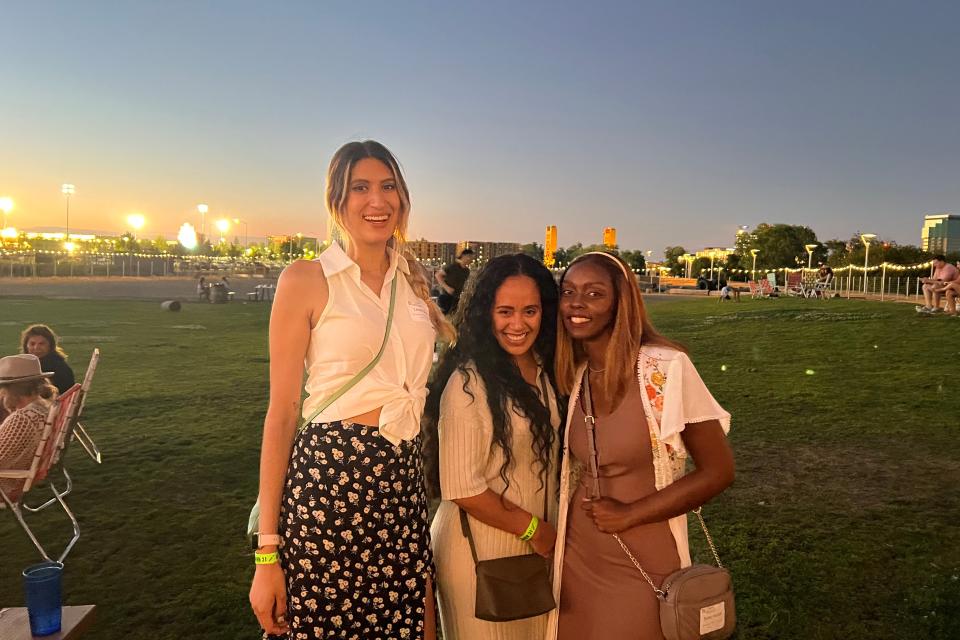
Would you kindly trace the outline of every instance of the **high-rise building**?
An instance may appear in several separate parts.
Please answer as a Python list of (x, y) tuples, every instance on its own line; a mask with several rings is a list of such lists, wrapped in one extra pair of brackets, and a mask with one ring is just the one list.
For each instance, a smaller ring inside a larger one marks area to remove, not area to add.
[(603, 244), (605, 248), (611, 249), (615, 248), (617, 244), (616, 235), (616, 229), (612, 227), (606, 227), (603, 231)]
[(475, 261), (479, 264), (483, 264), (487, 261), (498, 256), (520, 252), (520, 243), (504, 242), (461, 241), (457, 245), (456, 249), (457, 253), (468, 247), (474, 250), (475, 256)]
[(450, 242), (433, 242), (421, 238), (420, 240), (408, 241), (406, 247), (413, 252), (422, 263), (434, 265), (443, 265), (451, 263), (456, 257), (457, 251), (457, 244)]
[(921, 233), (921, 248), (925, 251), (936, 254), (960, 251), (960, 215), (944, 213), (925, 216), (924, 223)]
[(556, 225), (551, 225), (546, 227), (546, 231), (544, 249), (544, 264), (548, 267), (553, 267), (555, 260), (555, 254), (557, 247), (557, 229)]

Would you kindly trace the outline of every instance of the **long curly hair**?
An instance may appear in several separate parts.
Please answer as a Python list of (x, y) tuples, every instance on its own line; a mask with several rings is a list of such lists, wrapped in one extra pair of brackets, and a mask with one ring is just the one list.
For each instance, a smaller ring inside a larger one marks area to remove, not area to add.
[[(534, 353), (539, 357), (552, 389), (557, 389), (554, 370), (558, 289), (552, 274), (538, 261), (528, 255), (513, 254), (493, 258), (466, 286), (454, 322), (458, 335), (457, 342), (444, 352), (430, 384), (423, 419), (425, 473), (428, 492), (434, 498), (440, 498), (439, 448), (438, 429), (441, 396), (453, 372), (458, 369), (464, 377), (463, 391), (471, 397), (476, 397), (470, 387), (479, 382), (486, 391), (487, 402), (492, 419), (493, 446), (499, 447), (503, 455), (503, 463), (499, 471), (505, 485), (509, 487), (508, 472), (514, 465), (510, 411), (514, 411), (529, 420), (533, 439), (532, 448), (540, 467), (540, 479), (542, 488), (551, 466), (551, 451), (558, 436), (551, 424), (551, 409), (541, 402), (534, 388), (526, 382), (513, 358), (497, 343), (493, 326), (493, 308), (497, 291), (508, 277), (523, 275), (532, 279), (539, 290), (542, 318), (539, 332), (533, 346)], [(563, 413), (558, 403), (557, 410), (561, 417)]]

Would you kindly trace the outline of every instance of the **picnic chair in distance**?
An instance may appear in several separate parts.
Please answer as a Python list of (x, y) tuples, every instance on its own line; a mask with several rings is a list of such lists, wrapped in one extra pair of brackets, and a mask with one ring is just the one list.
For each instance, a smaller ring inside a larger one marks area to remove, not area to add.
[[(26, 506), (23, 501), (26, 494), (36, 485), (46, 479), (51, 469), (61, 461), (60, 455), (65, 443), (70, 422), (70, 416), (75, 413), (80, 398), (79, 393), (81, 385), (77, 384), (59, 396), (50, 408), (37, 449), (29, 469), (23, 470), (0, 470), (0, 479), (23, 480), (23, 486), (8, 493), (0, 487), (0, 499), (12, 513), (31, 541), (47, 562), (52, 560), (24, 519), (23, 510), (34, 512), (38, 511), (46, 505), (33, 509)], [(73, 528), (73, 536), (57, 560), (62, 563), (80, 537), (79, 525), (76, 518), (63, 499), (66, 494), (58, 490), (52, 480), (47, 480), (54, 497), (49, 503), (58, 502), (69, 518)]]
[(749, 281), (748, 282), (749, 291), (752, 299), (762, 299), (770, 297), (771, 289), (769, 283), (766, 279), (761, 279), (763, 280)]
[(795, 272), (787, 272), (786, 291), (788, 295), (799, 297), (808, 297), (808, 293), (803, 281), (803, 271), (797, 271)]
[(759, 281), (761, 297), (765, 298), (769, 298), (775, 295), (778, 295), (779, 288), (776, 282), (776, 274), (771, 272), (767, 274), (767, 277)]
[(829, 298), (833, 277), (833, 273), (828, 273), (825, 278), (814, 283), (811, 288), (809, 297)]

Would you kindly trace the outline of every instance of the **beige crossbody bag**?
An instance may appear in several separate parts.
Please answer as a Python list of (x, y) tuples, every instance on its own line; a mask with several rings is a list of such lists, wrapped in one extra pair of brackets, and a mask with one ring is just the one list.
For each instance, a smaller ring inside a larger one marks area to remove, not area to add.
[[(700, 523), (717, 565), (694, 564), (670, 574), (659, 589), (617, 533), (612, 534), (630, 560), (654, 591), (660, 603), (660, 618), (661, 628), (666, 640), (725, 640), (732, 635), (736, 624), (733, 589), (731, 576), (721, 563), (712, 538), (701, 515), (701, 509), (697, 508), (694, 512)], [(594, 415), (589, 384), (589, 373), (585, 370), (582, 385), (591, 477), (590, 495), (592, 500), (600, 497), (599, 464), (595, 433), (596, 419)]]

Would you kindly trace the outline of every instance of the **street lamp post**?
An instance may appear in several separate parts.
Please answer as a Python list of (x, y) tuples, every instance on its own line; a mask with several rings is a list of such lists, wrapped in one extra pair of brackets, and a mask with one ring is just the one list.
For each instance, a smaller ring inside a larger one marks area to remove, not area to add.
[(224, 241), (224, 234), (229, 230), (230, 226), (230, 221), (226, 219), (220, 219), (216, 221), (216, 225), (220, 233), (219, 242), (222, 245)]
[(756, 261), (759, 250), (755, 248), (749, 250), (752, 255), (752, 279), (756, 282)]
[(65, 239), (69, 242), (69, 212), (70, 198), (75, 192), (75, 185), (68, 183), (64, 183), (61, 187), (62, 192), (66, 197), (66, 228)]
[[(145, 224), (145, 219), (143, 215), (136, 213), (127, 216), (127, 224), (134, 230), (131, 234), (128, 249), (131, 272), (132, 273), (133, 241), (136, 237), (136, 233), (140, 231)], [(138, 263), (138, 273), (139, 271), (139, 261)]]
[(812, 269), (812, 256), (814, 251), (818, 245), (816, 244), (805, 244), (805, 248), (808, 253), (808, 269)]
[(204, 242), (206, 241), (205, 225), (205, 216), (209, 209), (208, 205), (202, 203), (197, 205), (197, 210), (201, 216), (201, 241)]
[(868, 290), (867, 285), (867, 272), (869, 257), (870, 241), (876, 238), (876, 235), (871, 233), (861, 234), (861, 239), (865, 246), (864, 280), (864, 296), (866, 300)]
[(238, 218), (234, 218), (233, 223), (238, 225), (243, 223), (244, 229), (244, 247), (246, 248), (249, 243), (248, 228), (248, 222), (244, 220)]

